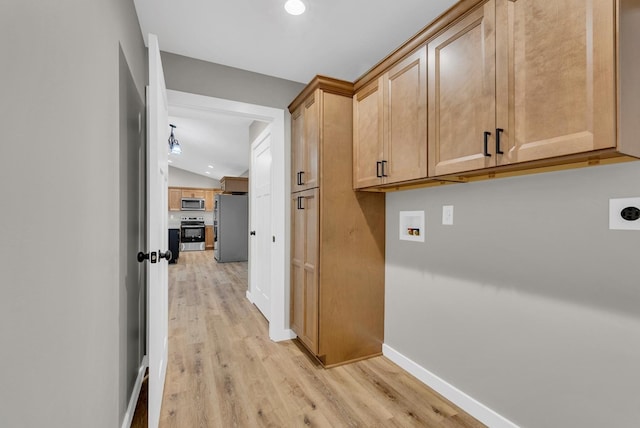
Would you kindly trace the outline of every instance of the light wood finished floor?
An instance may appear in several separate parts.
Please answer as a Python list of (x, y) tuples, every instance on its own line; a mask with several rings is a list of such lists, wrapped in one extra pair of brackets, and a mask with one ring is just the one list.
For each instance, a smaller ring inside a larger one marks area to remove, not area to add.
[(181, 253), (178, 264), (169, 266), (169, 357), (166, 383), (161, 415), (161, 427), (342, 427), (480, 427), (484, 426), (438, 395), (384, 357), (379, 357), (326, 370), (317, 365), (294, 341), (275, 343), (268, 340), (268, 324), (261, 314), (246, 298), (247, 280), (247, 263), (216, 264), (211, 251)]

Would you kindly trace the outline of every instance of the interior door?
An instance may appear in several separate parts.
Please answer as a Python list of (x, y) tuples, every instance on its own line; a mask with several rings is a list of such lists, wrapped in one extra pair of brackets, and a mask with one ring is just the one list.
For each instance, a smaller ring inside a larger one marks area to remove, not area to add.
[(149, 33), (149, 85), (147, 93), (148, 134), (147, 165), (147, 250), (150, 256), (147, 265), (148, 318), (147, 318), (149, 370), (148, 426), (154, 428), (158, 427), (167, 365), (168, 325), (168, 260), (163, 258), (168, 248), (167, 205), (168, 178), (167, 143), (169, 132), (167, 96), (157, 37)]
[(271, 166), (272, 162), (271, 147), (271, 130), (270, 126), (252, 143), (251, 155), (250, 182), (253, 188), (250, 193), (252, 209), (251, 214), (251, 253), (250, 257), (251, 269), (251, 296), (254, 303), (263, 314), (267, 320), (270, 320), (271, 312), (271, 185)]

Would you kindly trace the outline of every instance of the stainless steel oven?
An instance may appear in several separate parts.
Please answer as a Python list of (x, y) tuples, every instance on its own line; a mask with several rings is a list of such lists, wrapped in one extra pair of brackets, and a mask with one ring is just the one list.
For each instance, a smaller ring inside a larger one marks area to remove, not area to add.
[(180, 251), (194, 251), (205, 250), (205, 228), (204, 217), (182, 217), (181, 220)]

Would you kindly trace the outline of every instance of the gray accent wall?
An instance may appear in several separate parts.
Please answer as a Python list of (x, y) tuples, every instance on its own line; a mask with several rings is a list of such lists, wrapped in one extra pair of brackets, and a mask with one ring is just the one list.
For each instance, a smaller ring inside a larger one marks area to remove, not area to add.
[(220, 184), (219, 180), (210, 178), (181, 169), (170, 166), (168, 174), (168, 185), (171, 187), (183, 187), (206, 188), (219, 188)]
[(111, 0), (48, 2), (29, 0), (10, 0), (3, 2), (0, 18), (0, 107), (3, 147), (0, 157), (0, 198), (3, 208), (0, 212), (0, 411), (0, 427), (105, 428), (120, 427), (128, 391), (121, 384), (121, 327), (122, 281), (120, 195), (120, 98), (119, 94), (120, 48), (126, 58), (138, 96), (143, 100), (146, 81), (146, 52), (132, 0)]
[[(640, 231), (608, 230), (609, 198), (640, 197), (640, 162), (628, 163), (399, 192), (387, 193), (385, 344), (521, 427), (638, 427), (640, 411)], [(425, 210), (425, 243), (399, 241), (399, 211)], [(454, 225), (442, 225), (442, 205), (454, 205)]]
[[(213, 63), (166, 52), (161, 52), (166, 84), (169, 89), (258, 105), (279, 108), (286, 108), (301, 91), (306, 84), (300, 83)], [(159, 43), (162, 47), (162, 39)]]

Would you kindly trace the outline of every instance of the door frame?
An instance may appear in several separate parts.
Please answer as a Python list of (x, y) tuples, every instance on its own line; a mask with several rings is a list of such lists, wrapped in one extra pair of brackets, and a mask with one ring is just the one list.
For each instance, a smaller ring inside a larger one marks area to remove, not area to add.
[(272, 183), (272, 205), (271, 209), (272, 233), (275, 238), (272, 247), (271, 274), (271, 319), (269, 325), (269, 336), (272, 341), (280, 341), (287, 340), (297, 337), (289, 327), (289, 282), (288, 257), (290, 249), (290, 220), (288, 215), (290, 206), (288, 194), (290, 190), (290, 138), (285, 127), (285, 110), (276, 108), (252, 104), (195, 94), (172, 90), (167, 90), (167, 94), (170, 116), (173, 109), (182, 108), (239, 116), (271, 123)]

